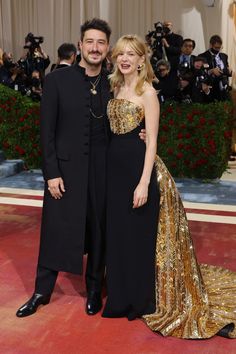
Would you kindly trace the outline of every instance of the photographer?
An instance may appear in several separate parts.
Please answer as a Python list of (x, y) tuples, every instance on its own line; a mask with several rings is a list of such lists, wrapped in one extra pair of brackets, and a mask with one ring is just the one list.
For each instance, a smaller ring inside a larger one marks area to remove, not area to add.
[(35, 70), (39, 71), (43, 79), (45, 75), (45, 69), (49, 66), (50, 62), (49, 56), (44, 52), (40, 45), (41, 44), (43, 43), (43, 37), (35, 37), (32, 33), (28, 33), (28, 34), (25, 38), (25, 40), (24, 51), (22, 56), (18, 63), (23, 68), (26, 75), (30, 78), (32, 74), (33, 71)]
[(164, 60), (162, 59), (157, 62), (156, 67), (155, 73), (157, 78), (153, 81), (153, 85), (156, 90), (157, 90), (158, 94), (158, 99), (161, 104), (166, 102), (167, 101), (173, 101), (175, 97), (177, 90), (178, 81), (176, 75), (173, 74), (170, 69), (170, 64)]
[(185, 67), (180, 67), (178, 71), (178, 83), (177, 90), (175, 98), (177, 102), (184, 103), (192, 103), (192, 93), (193, 77), (193, 73), (192, 69), (189, 68), (184, 66)]
[(232, 76), (232, 72), (229, 67), (228, 61), (228, 57), (225, 53), (221, 53), (222, 45), (222, 41), (221, 36), (215, 35), (210, 38), (210, 48), (205, 52), (199, 55), (205, 58), (209, 66), (208, 74), (210, 75), (212, 83), (212, 95), (214, 100), (223, 101), (230, 99), (229, 92), (231, 88), (229, 85), (228, 77)]
[(183, 40), (182, 36), (181, 36), (172, 32), (172, 23), (169, 21), (165, 21), (163, 24), (160, 22), (155, 23), (155, 31), (149, 33), (149, 36), (153, 36), (153, 56), (155, 60), (164, 59), (169, 61), (172, 69), (175, 67), (177, 58), (178, 58), (181, 52), (181, 48)]
[(213, 98), (211, 90), (212, 88), (211, 83), (211, 79), (208, 74), (208, 65), (206, 62), (205, 58), (199, 56), (195, 58), (194, 57), (193, 70), (193, 75), (192, 92), (191, 94), (192, 102), (199, 103), (209, 103), (213, 101)]
[(40, 76), (40, 72), (36, 70), (35, 69), (32, 73), (30, 83), (30, 97), (35, 101), (39, 101), (41, 100), (42, 92), (42, 81)]
[(23, 70), (18, 64), (13, 62), (13, 58), (11, 53), (8, 53), (4, 52), (2, 57), (3, 63), (3, 64), (0, 68), (0, 83), (5, 85), (9, 87), (10, 88), (15, 89), (21, 91), (24, 95), (26, 88), (26, 77)]
[(195, 55), (192, 55), (192, 53), (195, 47), (195, 41), (189, 38), (185, 39), (184, 38), (181, 48), (181, 52), (179, 57), (178, 58), (178, 66), (184, 66), (189, 68), (193, 68), (193, 66)]

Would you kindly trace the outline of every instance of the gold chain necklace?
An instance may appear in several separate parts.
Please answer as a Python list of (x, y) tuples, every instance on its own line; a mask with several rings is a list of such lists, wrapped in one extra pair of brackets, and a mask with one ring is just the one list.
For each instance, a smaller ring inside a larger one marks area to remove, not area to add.
[(99, 119), (103, 118), (104, 114), (103, 114), (99, 116), (95, 115), (91, 108), (90, 107), (90, 112), (92, 117), (98, 119)]
[(97, 93), (97, 92), (96, 88), (99, 82), (100, 82), (101, 76), (101, 72), (97, 78), (94, 83), (90, 81), (91, 86), (92, 84), (92, 89), (91, 87), (90, 92), (94, 95), (98, 94)]

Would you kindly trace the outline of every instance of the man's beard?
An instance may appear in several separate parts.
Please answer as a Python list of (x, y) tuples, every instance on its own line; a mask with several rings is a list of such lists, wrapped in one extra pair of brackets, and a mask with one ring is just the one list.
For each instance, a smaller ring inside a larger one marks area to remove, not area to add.
[[(100, 60), (98, 61), (100, 62), (94, 62), (89, 59), (89, 55), (88, 57), (83, 56), (83, 53), (81, 53), (82, 55), (82, 57), (87, 64), (92, 65), (96, 67), (98, 67), (103, 63), (101, 62), (105, 59), (102, 59), (102, 55)], [(102, 54), (100, 53), (96, 52), (100, 55)], [(93, 53), (88, 53), (91, 54)]]

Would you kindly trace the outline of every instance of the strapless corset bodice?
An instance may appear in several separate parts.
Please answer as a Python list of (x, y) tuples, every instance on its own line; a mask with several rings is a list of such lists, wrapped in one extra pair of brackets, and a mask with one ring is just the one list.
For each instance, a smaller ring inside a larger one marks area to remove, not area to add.
[(125, 99), (111, 99), (108, 104), (107, 111), (108, 116), (110, 123), (111, 131), (115, 134), (125, 134), (132, 131), (140, 125), (144, 118), (144, 109), (139, 105), (133, 102), (129, 101)]

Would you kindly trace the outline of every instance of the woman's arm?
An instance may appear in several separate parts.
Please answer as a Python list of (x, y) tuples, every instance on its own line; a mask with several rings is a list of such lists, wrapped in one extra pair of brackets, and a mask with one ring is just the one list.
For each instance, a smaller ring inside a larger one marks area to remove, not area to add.
[(159, 124), (159, 110), (160, 112), (159, 104), (156, 92), (154, 88), (150, 87), (146, 89), (143, 95), (143, 104), (145, 112), (145, 117), (146, 139), (146, 150), (145, 157), (144, 166), (141, 178), (137, 187), (134, 192), (133, 204), (133, 208), (139, 207), (143, 205), (147, 202), (148, 192), (148, 188), (150, 181), (151, 174), (153, 169), (157, 147), (157, 139)]

